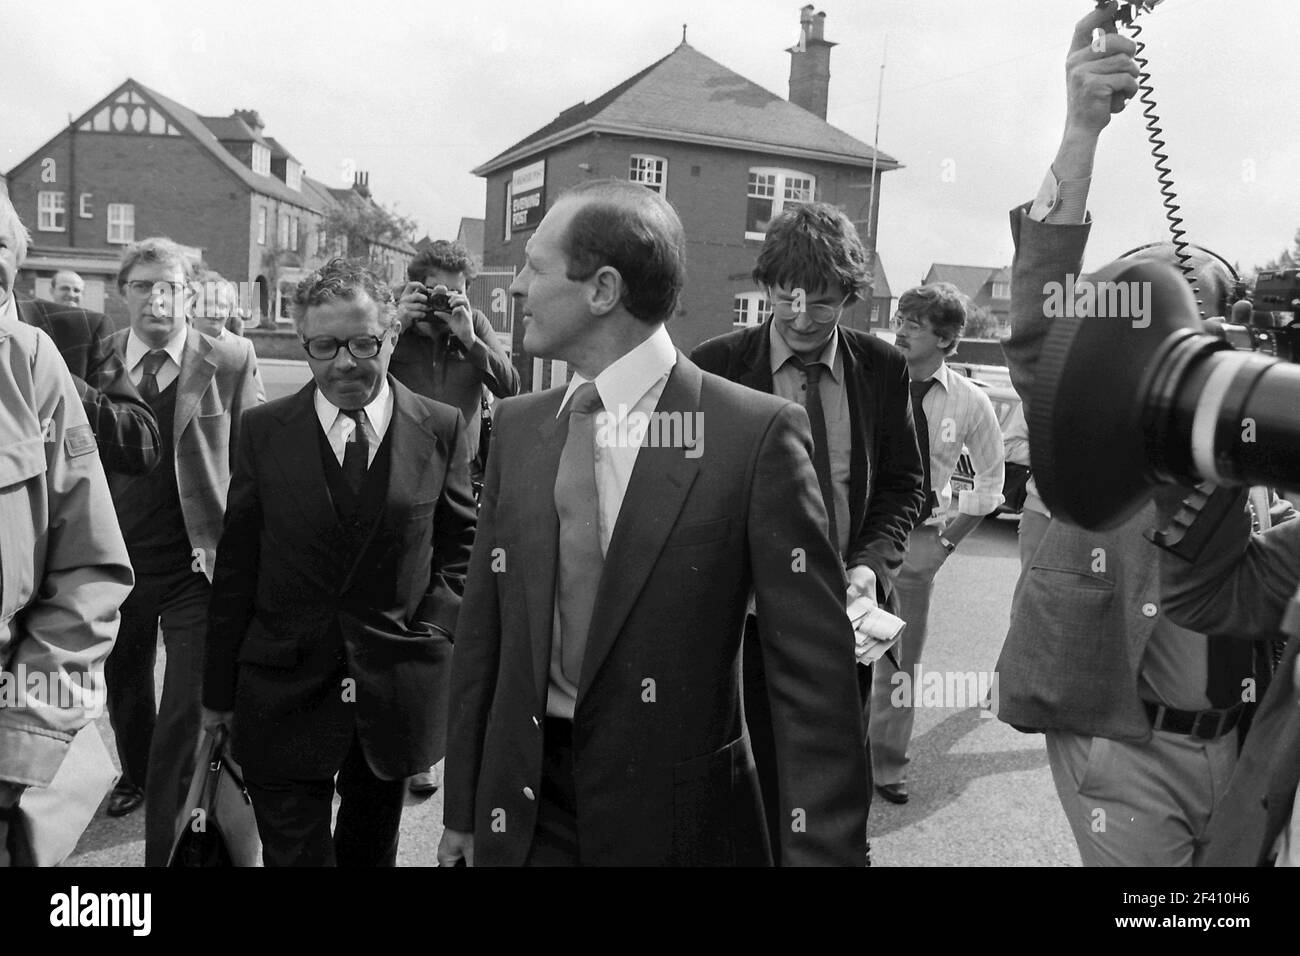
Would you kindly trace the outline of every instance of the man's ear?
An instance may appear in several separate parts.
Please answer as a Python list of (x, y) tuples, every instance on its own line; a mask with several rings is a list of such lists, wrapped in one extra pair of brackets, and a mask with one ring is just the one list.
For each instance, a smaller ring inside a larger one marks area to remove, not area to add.
[(589, 307), (594, 314), (601, 316), (607, 315), (621, 303), (624, 285), (621, 275), (616, 268), (607, 265), (599, 268), (588, 282), (587, 298)]

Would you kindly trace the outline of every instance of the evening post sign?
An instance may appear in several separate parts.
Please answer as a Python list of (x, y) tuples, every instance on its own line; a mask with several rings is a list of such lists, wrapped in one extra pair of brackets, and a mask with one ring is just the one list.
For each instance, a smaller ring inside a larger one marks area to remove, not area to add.
[(510, 233), (534, 229), (541, 221), (545, 213), (544, 195), (545, 179), (545, 159), (520, 168), (514, 171), (511, 178), (508, 218)]

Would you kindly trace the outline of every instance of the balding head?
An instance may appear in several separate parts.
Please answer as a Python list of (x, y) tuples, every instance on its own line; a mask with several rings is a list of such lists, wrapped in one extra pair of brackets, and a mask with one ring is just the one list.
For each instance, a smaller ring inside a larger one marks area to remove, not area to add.
[(57, 303), (74, 306), (80, 306), (82, 294), (84, 289), (84, 282), (77, 272), (69, 270), (61, 270), (56, 272), (51, 281), (51, 299)]

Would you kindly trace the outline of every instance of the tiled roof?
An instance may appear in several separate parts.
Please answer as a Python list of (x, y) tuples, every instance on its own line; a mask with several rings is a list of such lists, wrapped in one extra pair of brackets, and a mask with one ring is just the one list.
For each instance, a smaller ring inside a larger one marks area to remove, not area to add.
[(969, 297), (974, 298), (988, 281), (993, 274), (1000, 271), (998, 267), (981, 267), (951, 264), (933, 263), (926, 277), (926, 282), (947, 282), (957, 287), (961, 292)]
[(199, 116), (200, 121), (221, 141), (254, 142), (264, 145), (268, 145), (266, 138), (257, 133), (240, 118), (235, 116), (225, 117), (215, 117)]
[(873, 257), (872, 270), (872, 292), (873, 298), (894, 298), (880, 257), (877, 251)]
[(274, 137), (267, 136), (262, 138), (271, 150), (272, 158), (277, 159), (286, 158), (298, 162), (298, 160), (281, 145)]
[[(473, 171), (481, 176), (525, 159), (556, 144), (593, 132), (610, 132), (823, 159), (858, 166), (871, 166), (873, 148), (835, 127), (818, 116), (774, 94), (715, 61), (683, 42), (674, 51), (590, 102), (579, 103)], [(900, 165), (892, 157), (879, 152), (878, 164), (886, 170)]]
[(482, 256), (484, 244), (485, 220), (481, 218), (462, 217), (458, 231), (458, 237), (475, 255)]

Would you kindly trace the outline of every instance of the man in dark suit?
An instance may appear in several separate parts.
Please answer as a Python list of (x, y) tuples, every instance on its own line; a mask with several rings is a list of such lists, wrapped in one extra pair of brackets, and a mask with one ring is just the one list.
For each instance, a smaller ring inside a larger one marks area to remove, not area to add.
[(861, 710), (854, 678), (854, 636), (843, 606), (844, 583), (814, 470), (807, 416), (799, 406), (707, 375), (674, 348), (663, 323), (674, 314), (684, 278), (684, 237), (678, 216), (663, 198), (636, 184), (604, 179), (579, 185), (552, 208), (528, 243), (525, 267), (511, 288), (523, 300), (524, 346), (533, 355), (569, 361), (576, 373), (568, 386), (504, 401), (499, 408), (454, 662), (441, 864), (520, 865), (761, 865), (771, 860), (749, 741), (740, 712), (740, 643), (750, 591), (765, 622), (761, 645), (777, 730), (776, 753), (784, 825), (779, 836), (786, 864), (864, 865), (867, 786)]
[[(923, 466), (910, 407), (907, 364), (900, 353), (873, 335), (839, 325), (843, 307), (865, 295), (870, 279), (867, 256), (852, 221), (837, 207), (824, 203), (808, 203), (789, 208), (771, 222), (752, 277), (766, 292), (774, 314), (760, 327), (737, 330), (698, 345), (690, 357), (703, 369), (755, 389), (800, 403), (808, 411), (814, 438), (814, 462), (828, 514), (833, 514), (833, 537), (850, 579), (848, 601), (863, 594), (896, 612), (894, 582), (906, 552), (909, 533), (921, 514)], [(773, 748), (774, 738), (758, 634), (762, 622), (751, 616), (746, 623), (744, 666), (746, 719), (754, 746), (768, 824), (773, 836), (781, 824)], [(864, 667), (857, 673), (865, 715), (872, 685), (872, 668)]]
[[(397, 330), (389, 289), (364, 266), (337, 258), (299, 283), (292, 307), (315, 380), (297, 393), (251, 411), (246, 418), (214, 579), (204, 686), (205, 726), (227, 725), (251, 795), (267, 865), (395, 865), (405, 778), (442, 758), (452, 641), (475, 524), (464, 423), (455, 408), (415, 395), (387, 374)], [(330, 829), (335, 774), (342, 801), (333, 838)]]
[[(149, 238), (126, 249), (117, 284), (129, 310), (131, 327), (113, 335), (114, 346), (139, 392), (158, 418), (162, 456), (156, 468), (144, 475), (110, 474), (110, 488), (136, 576), (135, 588), (122, 607), (118, 641), (105, 666), (109, 712), (123, 769), (109, 812), (130, 812), (144, 795), (146, 806), (145, 863), (164, 866), (176, 831), (176, 817), (189, 785), (200, 735), (201, 656), (206, 632), (208, 595), (242, 412), (259, 401), (253, 354), (205, 336), (186, 323), (183, 304), (191, 267), (184, 249), (166, 238)], [(160, 622), (166, 647), (166, 668), (162, 697), (155, 706), (154, 669)]]

